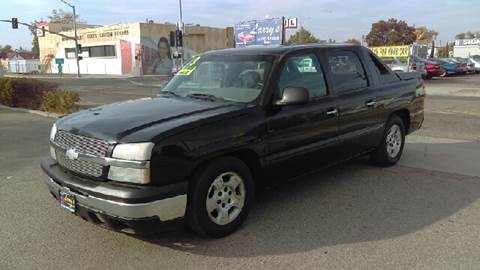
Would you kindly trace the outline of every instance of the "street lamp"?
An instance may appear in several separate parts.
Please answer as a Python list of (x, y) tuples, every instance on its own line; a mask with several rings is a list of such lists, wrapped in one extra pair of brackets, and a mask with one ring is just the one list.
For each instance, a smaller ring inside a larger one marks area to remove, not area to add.
[(79, 59), (78, 42), (77, 32), (76, 21), (76, 15), (75, 6), (69, 3), (64, 0), (59, 0), (69, 6), (73, 9), (73, 23), (75, 42), (75, 53), (77, 68), (77, 76), (79, 79), (80, 75)]

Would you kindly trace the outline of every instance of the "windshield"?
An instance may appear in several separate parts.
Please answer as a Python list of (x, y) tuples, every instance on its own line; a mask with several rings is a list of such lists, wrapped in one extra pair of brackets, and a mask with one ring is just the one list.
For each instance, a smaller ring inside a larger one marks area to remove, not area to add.
[(163, 88), (161, 92), (167, 92), (178, 96), (214, 100), (223, 100), (246, 103), (254, 101), (259, 96), (263, 89), (272, 65), (273, 57), (269, 56), (196, 56), (176, 74), (174, 78)]

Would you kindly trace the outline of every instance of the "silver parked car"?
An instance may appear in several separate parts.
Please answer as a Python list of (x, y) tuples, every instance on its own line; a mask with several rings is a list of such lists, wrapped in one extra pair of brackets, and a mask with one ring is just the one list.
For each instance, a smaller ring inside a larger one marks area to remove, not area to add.
[(422, 74), (423, 79), (427, 76), (427, 72), (425, 68), (425, 63), (421, 61), (419, 61), (416, 57), (412, 57), (412, 62), (411, 60), (410, 66), (410, 68), (405, 59), (404, 61), (403, 61), (395, 57), (390, 57), (386, 58), (382, 58), (382, 59), (393, 71), (398, 72), (407, 72), (416, 71)]
[(469, 61), (474, 64), (475, 69), (475, 73), (480, 73), (480, 55), (476, 55), (469, 57)]

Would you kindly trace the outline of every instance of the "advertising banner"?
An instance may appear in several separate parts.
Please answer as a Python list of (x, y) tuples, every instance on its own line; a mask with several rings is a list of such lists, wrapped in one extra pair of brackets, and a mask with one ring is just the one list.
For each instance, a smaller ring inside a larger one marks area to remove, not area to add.
[(234, 29), (235, 35), (235, 43), (236, 47), (243, 47), (253, 45), (281, 45), (282, 39), (283, 27), (283, 23), (281, 18), (277, 18), (273, 19), (258, 20), (243, 22), (236, 24)]
[(373, 51), (377, 56), (382, 57), (408, 57), (409, 55), (409, 45), (404, 45), (402, 46), (394, 46), (374, 47), (369, 47), (369, 49)]

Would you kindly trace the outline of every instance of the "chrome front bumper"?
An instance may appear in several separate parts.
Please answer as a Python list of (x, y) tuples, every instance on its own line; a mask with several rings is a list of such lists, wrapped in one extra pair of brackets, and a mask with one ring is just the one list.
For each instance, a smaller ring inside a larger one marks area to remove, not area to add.
[(123, 219), (137, 219), (149, 217), (158, 217), (162, 221), (167, 221), (182, 217), (184, 216), (187, 202), (187, 194), (179, 195), (169, 198), (143, 203), (125, 203), (103, 199), (88, 195), (83, 195), (73, 191), (66, 187), (60, 185), (51, 178), (47, 176), (44, 181), (52, 193), (58, 195), (60, 191), (67, 192), (74, 195), (79, 206), (98, 212)]

